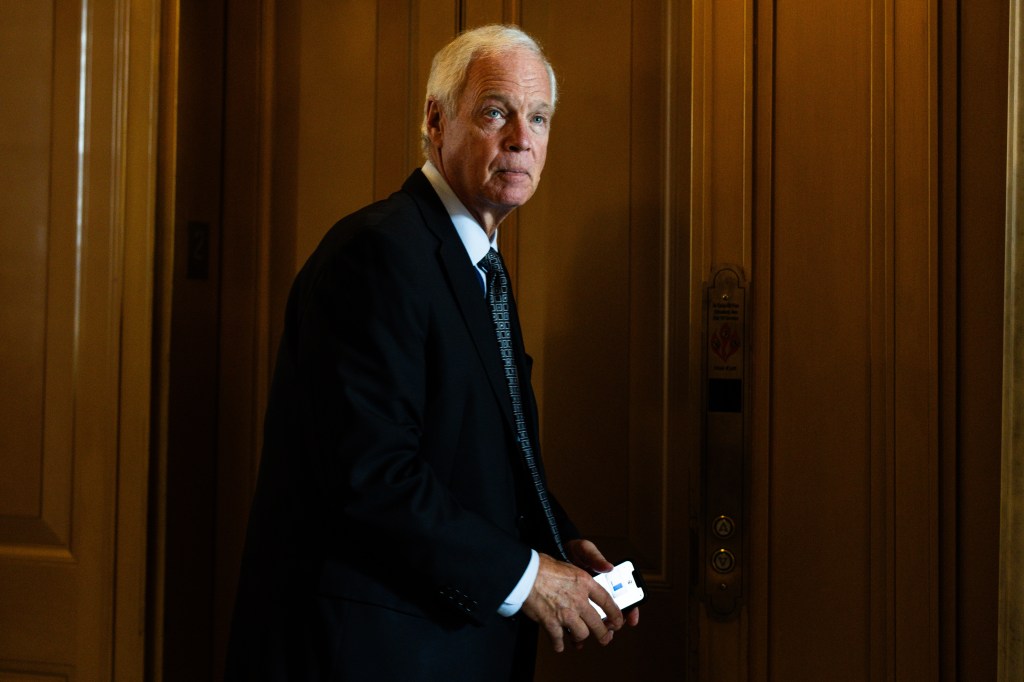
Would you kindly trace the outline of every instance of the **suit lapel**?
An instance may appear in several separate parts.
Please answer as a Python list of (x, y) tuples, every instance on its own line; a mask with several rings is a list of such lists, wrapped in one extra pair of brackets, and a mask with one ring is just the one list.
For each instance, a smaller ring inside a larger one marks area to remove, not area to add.
[(440, 239), (438, 257), (487, 376), (496, 399), (502, 407), (502, 412), (510, 429), (515, 433), (514, 418), (502, 361), (495, 335), (494, 324), (482, 292), (479, 279), (470, 262), (465, 249), (442, 203), (421, 171), (416, 170), (402, 188), (416, 200), (428, 228)]

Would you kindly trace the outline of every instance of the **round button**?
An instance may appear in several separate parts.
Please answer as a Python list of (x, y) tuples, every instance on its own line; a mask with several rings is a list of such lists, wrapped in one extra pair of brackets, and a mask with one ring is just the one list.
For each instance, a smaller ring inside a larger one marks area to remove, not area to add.
[(719, 573), (724, 574), (730, 573), (735, 569), (736, 563), (735, 556), (729, 551), (725, 549), (720, 549), (712, 555), (711, 564), (714, 570)]
[(730, 537), (734, 534), (736, 526), (734, 521), (730, 517), (722, 515), (715, 519), (712, 523), (712, 531), (717, 538), (726, 539)]

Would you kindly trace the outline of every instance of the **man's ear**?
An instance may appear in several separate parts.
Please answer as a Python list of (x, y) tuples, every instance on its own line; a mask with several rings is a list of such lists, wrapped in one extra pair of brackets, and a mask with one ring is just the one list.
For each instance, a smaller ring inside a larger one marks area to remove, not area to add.
[(440, 147), (443, 138), (444, 126), (444, 117), (440, 104), (437, 100), (431, 99), (427, 101), (425, 118), (426, 122), (427, 133), (433, 146)]

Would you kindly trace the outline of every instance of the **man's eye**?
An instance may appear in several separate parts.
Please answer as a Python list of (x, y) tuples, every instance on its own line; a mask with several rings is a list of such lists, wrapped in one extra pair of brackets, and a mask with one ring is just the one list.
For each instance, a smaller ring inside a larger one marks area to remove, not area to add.
[(490, 109), (485, 112), (485, 116), (492, 119), (496, 119), (500, 118), (503, 114), (498, 110), (494, 109)]
[(535, 115), (533, 118), (533, 122), (538, 125), (542, 125), (547, 122), (547, 118), (542, 115)]

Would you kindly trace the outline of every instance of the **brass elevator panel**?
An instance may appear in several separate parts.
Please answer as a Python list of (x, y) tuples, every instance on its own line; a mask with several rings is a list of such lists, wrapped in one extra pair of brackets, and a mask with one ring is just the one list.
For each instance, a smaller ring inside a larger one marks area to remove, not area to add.
[(704, 292), (703, 406), (704, 426), (702, 525), (701, 535), (703, 539), (702, 584), (704, 601), (710, 617), (717, 619), (729, 619), (737, 616), (743, 596), (744, 552), (747, 529), (744, 501), (747, 441), (746, 428), (748, 343), (746, 335), (747, 305), (747, 286), (740, 267), (728, 265), (716, 268)]

